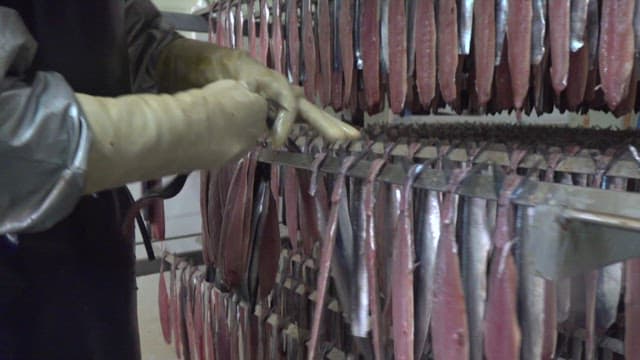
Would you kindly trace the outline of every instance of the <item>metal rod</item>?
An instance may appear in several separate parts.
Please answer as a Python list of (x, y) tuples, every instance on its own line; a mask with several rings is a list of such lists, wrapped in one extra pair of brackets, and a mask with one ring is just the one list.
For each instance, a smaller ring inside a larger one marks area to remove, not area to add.
[[(565, 158), (557, 166), (556, 171), (593, 175), (597, 170), (591, 154), (597, 150), (589, 149), (583, 149), (576, 154)], [(616, 161), (605, 175), (616, 177), (640, 179), (640, 167), (633, 157), (633, 153), (629, 152)], [(503, 166), (509, 166), (509, 154), (505, 145), (497, 143), (488, 146), (479, 153), (474, 160), (474, 163), (490, 163)], [(545, 170), (548, 166), (545, 157), (537, 153), (527, 155), (518, 166), (523, 169), (541, 168)], [(438, 159), (437, 146), (427, 145), (415, 154), (415, 159)], [(460, 162), (470, 161), (466, 148), (455, 148), (448, 154), (448, 159)], [(392, 156), (406, 156), (408, 152), (408, 146), (404, 144), (398, 144), (391, 153)], [(384, 144), (380, 142), (375, 142), (371, 151), (378, 154), (384, 153)], [(363, 147), (363, 141), (355, 141), (349, 146), (349, 150), (359, 152)], [(306, 136), (299, 136), (295, 142), (300, 145), (307, 141)]]
[[(627, 229), (640, 230), (640, 211), (637, 206), (640, 201), (640, 193), (619, 192), (525, 179), (520, 189), (514, 195), (513, 202), (518, 205), (527, 206), (534, 206), (548, 204), (562, 205), (572, 210), (569, 214), (573, 214), (577, 218), (595, 220), (598, 224), (616, 227), (623, 227)], [(464, 180), (462, 185), (456, 192), (462, 195), (497, 200), (497, 191), (498, 187), (492, 175), (477, 173)], [(278, 151), (264, 149), (259, 156), (259, 160), (263, 162), (294, 167), (300, 169), (311, 170), (313, 155)], [(441, 192), (447, 190), (447, 173), (441, 170), (429, 169), (419, 176), (414, 185), (417, 188), (422, 188)], [(390, 163), (384, 167), (378, 179), (383, 182), (395, 184), (402, 184), (406, 175), (406, 170), (402, 165)], [(361, 160), (348, 171), (348, 177), (365, 178), (371, 163), (369, 160)], [(340, 166), (340, 160), (334, 157), (327, 157), (319, 171), (326, 173), (337, 174)]]

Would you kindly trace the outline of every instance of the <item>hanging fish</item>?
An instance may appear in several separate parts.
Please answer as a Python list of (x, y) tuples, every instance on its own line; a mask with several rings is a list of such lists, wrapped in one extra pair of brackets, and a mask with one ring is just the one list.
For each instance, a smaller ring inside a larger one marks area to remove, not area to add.
[(327, 106), (331, 103), (332, 57), (331, 22), (329, 2), (328, 0), (319, 0), (317, 7), (317, 18), (316, 22), (317, 26), (318, 47), (320, 70), (319, 83), (317, 86), (321, 106)]
[(497, 66), (501, 64), (503, 59), (503, 51), (505, 47), (505, 43), (507, 31), (507, 25), (509, 13), (509, 0), (496, 0), (495, 5), (495, 19), (496, 23), (495, 27), (496, 31), (495, 50), (495, 65)]
[(542, 353), (544, 329), (544, 302), (545, 280), (536, 275), (533, 255), (535, 251), (536, 239), (531, 231), (534, 223), (535, 207), (520, 207), (518, 210), (518, 215), (522, 220), (518, 254), (519, 274), (519, 288), (518, 293), (520, 321), (522, 333), (522, 341), (520, 358), (524, 360), (531, 360), (542, 359)]
[(248, 20), (247, 18), (248, 26), (248, 40), (249, 52), (251, 56), (255, 59), (257, 59), (257, 47), (256, 28), (254, 11), (255, 11), (255, 0), (249, 0), (247, 11), (248, 13)]
[(338, 23), (339, 31), (340, 55), (342, 62), (342, 66), (344, 77), (343, 106), (346, 107), (350, 106), (353, 101), (357, 101), (357, 99), (351, 97), (354, 79), (354, 68), (355, 64), (354, 55), (353, 32), (353, 23), (354, 19), (353, 12), (353, 0), (339, 0), (339, 18)]
[(337, 230), (339, 205), (340, 201), (343, 196), (343, 191), (346, 173), (347, 170), (355, 160), (355, 157), (350, 156), (343, 160), (340, 173), (337, 178), (334, 184), (334, 189), (331, 198), (331, 208), (324, 236), (324, 241), (322, 247), (319, 264), (319, 272), (317, 282), (318, 295), (314, 312), (308, 351), (308, 359), (311, 360), (315, 358), (318, 348), (318, 344), (320, 328), (323, 313), (329, 274), (330, 269), (335, 246), (336, 230)]
[(296, 85), (300, 84), (300, 41), (297, 0), (288, 0), (286, 3), (286, 29), (287, 59), (288, 67), (292, 83)]
[(462, 269), (469, 328), (470, 360), (483, 360), (483, 321), (485, 313), (485, 305), (487, 298), (487, 274), (491, 244), (491, 238), (489, 230), (487, 215), (487, 200), (480, 198), (470, 198), (463, 204), (463, 227), (462, 250)]
[(437, 50), (438, 80), (443, 100), (449, 104), (453, 103), (457, 96), (456, 75), (458, 64), (458, 42), (457, 19), (457, 6), (455, 0), (443, 0), (438, 3), (437, 28), (438, 33)]
[(260, 32), (259, 43), (260, 45), (258, 54), (258, 58), (261, 63), (266, 66), (267, 62), (269, 47), (269, 39), (270, 37), (268, 28), (269, 24), (269, 6), (266, 0), (260, 0)]
[(304, 90), (306, 98), (311, 102), (315, 102), (316, 87), (315, 83), (317, 70), (316, 63), (316, 51), (315, 38), (311, 5), (311, 0), (302, 0), (302, 22), (301, 26), (302, 32), (303, 51), (304, 73)]
[(367, 110), (369, 114), (375, 113), (380, 105), (381, 96), (380, 92), (380, 33), (378, 28), (379, 18), (379, 4), (378, 0), (367, 1), (367, 6), (363, 6), (362, 11), (362, 26), (360, 30), (360, 43), (362, 47), (363, 74), (364, 88), (366, 99)]
[(459, 43), (459, 47), (458, 51), (460, 55), (469, 55), (471, 50), (471, 43), (473, 28), (474, 6), (474, 0), (460, 0), (460, 7), (458, 15), (458, 25)]
[(551, 46), (551, 78), (553, 88), (557, 96), (566, 88), (568, 75), (569, 63), (569, 55), (570, 51), (569, 47), (570, 39), (570, 0), (550, 0), (549, 5), (549, 23)]
[(629, 90), (629, 81), (633, 67), (634, 45), (633, 17), (635, 4), (633, 0), (603, 0), (600, 28), (599, 57), (598, 57), (600, 77), (606, 103), (610, 110), (615, 110)]
[(416, 254), (415, 286), (416, 325), (415, 336), (415, 357), (419, 359), (427, 349), (428, 331), (431, 321), (433, 306), (433, 293), (437, 254), (441, 230), (441, 218), (439, 193), (432, 191), (421, 191), (418, 197), (418, 210), (416, 236), (415, 240)]
[(433, 291), (433, 310), (431, 325), (431, 330), (433, 345), (433, 354), (436, 359), (468, 359), (469, 353), (469, 340), (467, 314), (464, 297), (463, 285), (461, 277), (456, 239), (456, 204), (458, 195), (449, 192), (444, 195), (442, 208), (441, 233), (438, 245), (437, 258)]
[(571, 0), (571, 13), (570, 17), (571, 21), (571, 27), (570, 46), (571, 52), (576, 52), (581, 49), (584, 45), (585, 36), (589, 3), (591, 1), (598, 1), (596, 0)]
[(394, 241), (394, 251), (392, 272), (393, 294), (392, 301), (394, 353), (396, 359), (414, 359), (414, 295), (413, 291), (414, 281), (414, 247), (412, 223), (414, 219), (412, 213), (413, 205), (412, 201), (413, 183), (423, 169), (423, 165), (417, 164), (411, 166), (406, 177), (402, 193), (401, 206), (396, 234)]
[(540, 64), (546, 51), (546, 45), (545, 47), (547, 9), (547, 0), (532, 0), (533, 7), (532, 16), (532, 43), (531, 56), (531, 64), (535, 66)]
[(164, 267), (165, 265), (166, 253), (161, 257), (161, 261), (159, 274), (158, 297), (158, 301), (159, 315), (163, 337), (165, 341), (165, 343), (170, 344), (172, 340), (172, 333), (171, 314), (170, 299), (166, 284)]
[(474, 56), (475, 74), (476, 78), (475, 83), (475, 88), (478, 98), (479, 107), (483, 108), (488, 103), (491, 97), (494, 72), (494, 55), (496, 44), (495, 12), (494, 1), (490, 0), (476, 0), (474, 12), (474, 25), (475, 31), (473, 40), (474, 44)]
[(388, 31), (388, 35), (389, 53), (394, 55), (389, 57), (389, 79), (388, 83), (389, 103), (391, 108), (394, 113), (399, 114), (403, 111), (407, 92), (407, 24), (405, 11), (404, 0), (390, 0), (389, 6)]
[(335, 111), (341, 111), (343, 108), (344, 97), (343, 93), (344, 89), (343, 80), (344, 76), (343, 72), (341, 51), (340, 44), (340, 31), (339, 27), (340, 15), (341, 1), (333, 1), (331, 9), (331, 30), (332, 52), (332, 77), (331, 81), (332, 85), (331, 94), (331, 102), (332, 106)]
[(532, 17), (532, 7), (531, 0), (509, 0), (509, 9), (507, 25), (508, 55), (509, 70), (511, 75), (511, 85), (513, 93), (513, 105), (516, 110), (520, 111), (524, 105), (524, 101), (529, 89), (531, 41)]
[(271, 51), (273, 62), (273, 67), (277, 72), (285, 74), (283, 67), (283, 48), (284, 50), (282, 31), (281, 17), (280, 6), (280, 0), (273, 0), (273, 15), (272, 32), (271, 47)]
[(437, 34), (436, 30), (435, 5), (433, 0), (420, 0), (417, 4), (416, 12), (415, 41), (420, 46), (416, 46), (415, 64), (416, 74), (416, 83), (420, 102), (423, 108), (427, 109), (435, 96), (437, 84), (436, 73), (437, 73), (436, 54), (437, 45), (436, 40)]
[(496, 225), (492, 240), (494, 248), (489, 271), (488, 297), (485, 312), (485, 331), (484, 344), (486, 359), (517, 359), (521, 349), (521, 332), (518, 322), (517, 305), (518, 273), (511, 250), (513, 243), (513, 207), (510, 202), (510, 195), (520, 182), (519, 177), (510, 175), (504, 181), (499, 200), (496, 221)]

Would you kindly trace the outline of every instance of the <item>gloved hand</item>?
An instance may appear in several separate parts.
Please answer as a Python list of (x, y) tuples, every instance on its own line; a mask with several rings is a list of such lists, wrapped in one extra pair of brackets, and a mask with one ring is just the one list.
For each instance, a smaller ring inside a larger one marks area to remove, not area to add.
[(92, 142), (88, 159), (85, 183), (85, 194), (124, 185), (130, 182), (158, 178), (163, 176), (187, 172), (197, 169), (215, 169), (243, 154), (256, 145), (257, 139), (268, 133), (267, 120), (268, 105), (263, 97), (249, 90), (241, 83), (230, 79), (209, 84), (200, 89), (194, 89), (170, 95), (130, 95), (113, 98), (91, 96), (77, 93), (76, 96), (83, 110), (92, 133)]
[(252, 91), (264, 97), (270, 105), (279, 108), (272, 130), (273, 145), (277, 147), (283, 144), (295, 120), (306, 121), (330, 141), (359, 138), (359, 131), (326, 113), (309, 102), (287, 82), (284, 76), (262, 65), (243, 51), (219, 47), (209, 43), (188, 39), (177, 39), (163, 49), (157, 64), (157, 82), (161, 91), (173, 92), (200, 86), (223, 79), (232, 79), (242, 82)]

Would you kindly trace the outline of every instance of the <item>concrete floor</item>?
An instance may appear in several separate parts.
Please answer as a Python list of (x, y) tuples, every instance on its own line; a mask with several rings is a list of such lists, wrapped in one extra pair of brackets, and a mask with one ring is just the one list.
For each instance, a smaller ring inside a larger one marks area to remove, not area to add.
[(163, 338), (159, 319), (158, 304), (158, 284), (159, 274), (154, 274), (137, 278), (138, 284), (138, 315), (140, 336), (142, 360), (172, 360), (177, 359), (173, 346), (165, 344)]

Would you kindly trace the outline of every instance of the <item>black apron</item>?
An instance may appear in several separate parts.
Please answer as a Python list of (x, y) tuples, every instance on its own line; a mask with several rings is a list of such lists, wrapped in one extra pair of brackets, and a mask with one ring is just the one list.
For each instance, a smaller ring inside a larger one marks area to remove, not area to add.
[[(137, 324), (134, 241), (122, 235), (121, 222), (130, 203), (125, 188), (83, 197), (71, 215), (49, 230), (38, 234), (19, 234), (19, 246), (11, 253), (5, 252), (0, 255), (0, 360), (57, 359), (112, 359), (127, 360), (140, 358)], [(124, 2), (120, 0), (0, 0), (0, 5), (17, 9), (39, 45), (33, 70), (51, 70), (62, 74), (74, 90), (94, 95), (113, 96), (130, 92), (127, 50), (124, 21)]]

